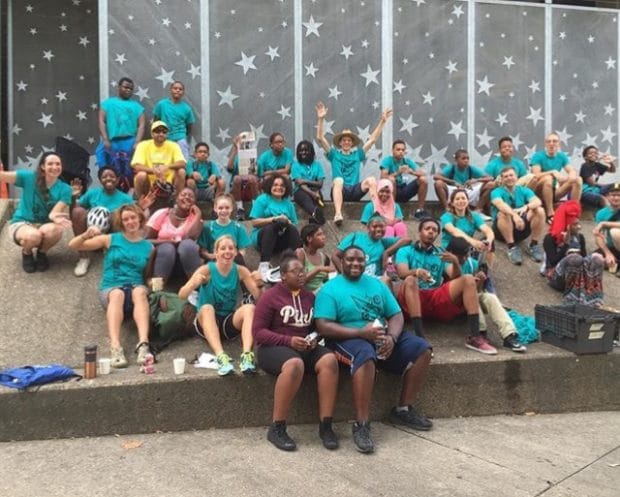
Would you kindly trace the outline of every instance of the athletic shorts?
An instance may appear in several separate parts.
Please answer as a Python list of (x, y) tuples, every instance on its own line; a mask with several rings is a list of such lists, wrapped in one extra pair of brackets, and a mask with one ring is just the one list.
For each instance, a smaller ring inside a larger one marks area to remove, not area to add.
[(413, 198), (418, 192), (419, 188), (419, 182), (417, 179), (408, 183), (396, 186), (396, 202), (406, 202)]
[(276, 376), (280, 374), (283, 364), (287, 361), (293, 358), (301, 358), (304, 364), (305, 374), (315, 374), (315, 367), (317, 363), (324, 355), (333, 353), (329, 348), (318, 345), (312, 350), (306, 351), (299, 351), (287, 346), (273, 346), (263, 345), (256, 348), (256, 356), (259, 367), (269, 374)]
[[(531, 234), (531, 228), (529, 220), (527, 218), (527, 213), (522, 213), (521, 217), (524, 221), (525, 225), (523, 230), (518, 230), (513, 226), (513, 233), (514, 243), (518, 243), (528, 238)], [(493, 229), (496, 239), (500, 241), (505, 241), (497, 225), (497, 217), (493, 222)]]
[(339, 362), (349, 367), (351, 375), (355, 374), (358, 368), (370, 360), (375, 361), (378, 368), (395, 374), (402, 375), (410, 368), (425, 351), (431, 349), (431, 345), (424, 339), (416, 336), (407, 331), (403, 331), (394, 346), (392, 354), (386, 360), (378, 359), (374, 344), (362, 338), (355, 338), (338, 341), (327, 340), (327, 347), (333, 350)]
[[(450, 283), (447, 282), (436, 288), (419, 290), (419, 295), (421, 306), (422, 318), (427, 319), (444, 322), (449, 322), (465, 312), (464, 308), (454, 303), (450, 297), (449, 287)], [(412, 317), (406, 305), (405, 292), (405, 285), (401, 285), (398, 292), (397, 299), (405, 316)]]
[(13, 223), (9, 224), (9, 235), (12, 240), (19, 246), (21, 246), (16, 236), (19, 229), (25, 226), (30, 226), (34, 228), (38, 228), (43, 225), (38, 223), (33, 223), (25, 221), (20, 221)]
[(109, 295), (112, 290), (119, 289), (123, 291), (124, 293), (123, 309), (124, 319), (126, 319), (132, 315), (134, 306), (132, 298), (132, 291), (134, 288), (141, 287), (145, 289), (148, 295), (149, 289), (144, 285), (125, 285), (121, 286), (113, 287), (103, 290), (99, 291), (99, 300), (103, 308), (107, 310), (109, 303)]
[(366, 193), (361, 187), (361, 183), (358, 183), (354, 185), (343, 185), (343, 201), (351, 201), (356, 202), (361, 200)]
[[(232, 340), (236, 338), (240, 335), (241, 331), (236, 328), (233, 323), (233, 318), (234, 312), (225, 316), (221, 316), (216, 314), (216, 323), (221, 336), (227, 340)], [(203, 329), (198, 320), (198, 313), (194, 321), (194, 326), (198, 335), (203, 338), (205, 338)]]

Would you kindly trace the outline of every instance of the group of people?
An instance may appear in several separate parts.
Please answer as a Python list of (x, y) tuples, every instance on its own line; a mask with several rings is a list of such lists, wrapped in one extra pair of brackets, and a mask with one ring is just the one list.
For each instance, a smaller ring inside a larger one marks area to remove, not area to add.
[[(496, 326), (505, 348), (520, 354), (527, 350), (494, 290), (492, 271), (497, 240), (505, 242), (511, 263), (522, 264), (521, 242), (529, 238), (525, 252), (539, 264), (550, 285), (563, 292), (566, 301), (601, 305), (603, 269), (615, 272), (620, 255), (620, 183), (600, 185), (597, 178), (616, 167), (608, 156), (599, 161), (597, 149), (586, 147), (580, 176), (560, 150), (557, 134), (545, 139), (545, 150), (533, 155), (529, 169), (515, 157), (510, 137), (499, 140), (499, 154), (483, 170), (469, 164), (467, 151), (458, 150), (454, 161), (434, 176), (434, 187), (446, 213), (436, 220), (425, 209), (429, 180), (423, 169), (405, 157), (407, 148), (403, 140), (394, 141), (392, 155), (381, 160), (379, 178), (359, 176), (366, 152), (375, 143), (392, 112), (387, 109), (365, 144), (349, 129), (335, 135), (331, 146), (323, 134), (327, 107), (317, 104), (317, 139), (332, 167), (331, 195), (337, 227), (344, 223), (343, 202), (370, 197), (360, 219), (366, 229), (346, 234), (333, 254), (325, 254), (323, 181), (326, 177), (310, 140), (300, 141), (294, 157), (280, 132), (271, 134), (269, 148), (258, 157), (256, 171), (240, 175), (237, 136), (226, 167), (231, 171), (230, 194), (217, 166), (209, 159), (209, 145), (200, 141), (189, 158), (188, 136), (195, 118), (183, 99), (183, 83), (173, 82), (169, 99), (154, 108), (150, 140), (141, 140), (146, 123), (142, 107), (132, 99), (133, 81), (123, 77), (118, 85), (118, 95), (102, 103), (100, 114), (101, 142), (97, 150), (99, 186), (85, 190), (80, 181), (62, 182), (62, 158), (54, 152), (44, 153), (36, 171), (0, 172), (0, 180), (22, 188), (22, 197), (9, 225), (9, 234), (22, 251), (22, 267), (27, 274), (49, 269), (48, 252), (70, 227), (74, 234), (68, 246), (79, 254), (74, 274), (81, 277), (89, 271), (91, 251), (104, 250), (99, 297), (105, 312), (113, 368), (127, 367), (128, 361), (120, 341), (122, 320), (132, 317), (138, 330), (137, 362), (142, 365), (150, 351), (148, 294), (155, 281), (168, 288), (181, 278), (179, 296), (196, 304), (195, 328), (216, 355), (219, 376), (231, 375), (236, 367), (224, 347), (225, 341), (241, 337), (240, 372), (253, 375), (258, 367), (276, 376), (273, 415), (267, 438), (281, 450), (295, 450), (296, 444), (287, 433), (286, 418), (305, 373), (316, 373), (319, 396), (319, 435), (326, 449), (335, 449), (340, 444), (332, 426), (340, 362), (351, 374), (355, 419), (352, 436), (357, 450), (367, 453), (375, 450), (368, 420), (376, 367), (401, 376), (402, 388), (390, 420), (418, 430), (429, 430), (433, 423), (413, 407), (428, 370), (433, 351), (422, 330), (424, 320), (451, 321), (462, 314), (466, 320), (466, 348), (486, 354), (497, 354), (487, 334), (489, 320)], [(585, 200), (597, 205), (595, 236), (598, 252), (588, 254), (580, 226), (582, 188)], [(416, 197), (417, 240), (409, 233), (400, 204)], [(261, 255), (257, 269), (248, 267), (245, 256), (251, 246)], [(212, 201), (213, 219), (204, 219), (197, 201)], [(295, 204), (307, 214), (309, 222), (300, 229)], [(279, 272), (270, 266), (275, 255), (280, 255)], [(250, 235), (240, 221), (248, 217), (252, 230)], [(248, 215), (243, 200), (252, 202)], [(556, 205), (566, 193), (570, 199)]]

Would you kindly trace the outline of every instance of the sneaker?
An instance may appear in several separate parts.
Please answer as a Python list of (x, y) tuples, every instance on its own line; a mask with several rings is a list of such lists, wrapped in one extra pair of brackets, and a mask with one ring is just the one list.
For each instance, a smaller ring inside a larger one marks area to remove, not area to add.
[(341, 227), (343, 223), (343, 218), (342, 214), (335, 214), (334, 219), (334, 223), (337, 225), (335, 226)]
[(466, 348), (485, 354), (490, 355), (497, 355), (497, 349), (490, 344), (484, 336), (480, 335), (476, 336), (471, 336), (467, 337), (465, 344)]
[(416, 410), (413, 406), (409, 405), (407, 411), (400, 411), (395, 407), (391, 410), (389, 419), (394, 424), (405, 426), (416, 430), (425, 431), (429, 431), (433, 425), (431, 421)]
[(36, 265), (36, 261), (33, 254), (28, 254), (22, 253), (22, 266), (23, 270), (27, 273), (32, 273), (36, 272), (37, 267)]
[(45, 252), (38, 251), (37, 253), (36, 264), (36, 270), (40, 272), (44, 272), (48, 270), (50, 266), (49, 260)]
[(503, 342), (503, 346), (513, 351), (514, 352), (523, 353), (527, 351), (527, 347), (520, 342), (517, 335), (514, 333), (505, 338)]
[(258, 268), (258, 272), (260, 276), (262, 281), (266, 283), (269, 281), (270, 269), (270, 263), (268, 262), (260, 262)]
[(246, 214), (244, 209), (242, 208), (238, 208), (237, 210), (236, 217), (237, 221), (245, 221), (246, 217)]
[(369, 421), (362, 422), (355, 422), (352, 427), (353, 440), (357, 450), (362, 453), (370, 453), (374, 452), (374, 444), (372, 439), (370, 435), (370, 430), (371, 430)]
[(81, 277), (87, 274), (90, 264), (91, 261), (89, 257), (81, 257), (78, 261), (74, 269), (74, 275), (77, 277)]
[(413, 215), (413, 218), (418, 221), (426, 218), (431, 217), (430, 213), (424, 209), (418, 208), (420, 209), (416, 209)]
[(137, 346), (135, 350), (135, 351), (138, 355), (137, 360), (138, 365), (142, 365), (145, 363), (147, 355), (152, 354), (150, 347), (148, 342), (140, 342)]
[(234, 367), (231, 361), (231, 359), (226, 353), (222, 352), (216, 358), (218, 366), (218, 372), (217, 370), (219, 376), (225, 376), (230, 374), (234, 372)]
[(124, 351), (122, 347), (117, 348), (110, 348), (111, 363), (111, 367), (116, 368), (125, 368), (128, 366), (128, 362), (124, 354)]
[(539, 243), (535, 245), (529, 245), (526, 250), (528, 254), (534, 261), (539, 263), (543, 261), (544, 257), (544, 253), (542, 248)]
[(289, 436), (286, 430), (286, 422), (273, 422), (270, 426), (267, 433), (267, 439), (276, 447), (281, 450), (288, 451), (292, 451), (296, 450), (296, 444), (294, 440)]
[(319, 436), (322, 441), (325, 448), (329, 450), (334, 450), (338, 448), (339, 444), (337, 437), (333, 430), (332, 423), (332, 418), (324, 418), (319, 424)]
[(515, 265), (521, 265), (523, 261), (522, 254), (521, 250), (519, 246), (516, 245), (511, 248), (508, 249), (508, 257), (511, 263)]
[(240, 369), (243, 374), (250, 375), (256, 373), (256, 368), (255, 357), (254, 352), (245, 352), (241, 354), (240, 359)]

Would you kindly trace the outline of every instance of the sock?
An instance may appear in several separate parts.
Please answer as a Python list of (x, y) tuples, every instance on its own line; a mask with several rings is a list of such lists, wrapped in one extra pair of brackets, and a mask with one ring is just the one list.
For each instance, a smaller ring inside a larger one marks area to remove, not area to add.
[(507, 243), (508, 248), (510, 249), (514, 247), (515, 245), (514, 241), (513, 243)]
[(409, 406), (407, 405), (403, 406), (397, 406), (395, 410), (397, 411), (395, 412), (407, 412), (409, 410)]
[(286, 420), (274, 420), (273, 422), (272, 420), (272, 425), (275, 426), (285, 426), (286, 424)]
[(243, 202), (241, 201), (237, 201), (236, 203), (237, 209), (243, 209)]
[(421, 317), (413, 317), (412, 320), (412, 324), (414, 333), (419, 337), (424, 337), (424, 335), (422, 325), (422, 321)]
[(467, 321), (469, 333), (470, 336), (476, 336), (480, 335), (479, 322), (479, 314), (468, 314), (467, 317)]

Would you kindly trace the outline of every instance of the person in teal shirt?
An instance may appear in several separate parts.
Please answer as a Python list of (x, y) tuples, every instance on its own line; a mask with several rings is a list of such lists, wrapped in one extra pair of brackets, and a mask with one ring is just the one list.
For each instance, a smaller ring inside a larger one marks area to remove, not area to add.
[(536, 152), (532, 156), (530, 160), (531, 171), (534, 175), (535, 181), (532, 186), (534, 191), (542, 200), (545, 211), (547, 223), (551, 224), (554, 214), (554, 202), (558, 201), (568, 194), (571, 200), (580, 201), (582, 190), (582, 179), (574, 168), (570, 164), (570, 159), (560, 148), (561, 141), (557, 133), (550, 133), (545, 139), (545, 150)]
[(22, 189), (22, 195), (19, 203), (10, 221), (9, 232), (10, 237), (22, 250), (22, 267), (25, 272), (46, 271), (49, 267), (48, 250), (58, 243), (62, 236), (63, 230), (71, 227), (69, 216), (69, 209), (71, 202), (72, 188), (61, 180), (62, 164), (61, 157), (54, 152), (46, 152), (42, 156), (37, 168), (36, 172), (22, 169), (15, 171), (0, 171), (0, 182), (10, 183)]
[(620, 271), (617, 271), (617, 266), (620, 261), (620, 183), (617, 182), (611, 185), (606, 195), (609, 205), (601, 209), (596, 213), (595, 218), (596, 225), (594, 231), (596, 245), (603, 254), (606, 266), (611, 272), (615, 272), (616, 276), (620, 278)]
[(195, 121), (195, 117), (191, 107), (183, 98), (185, 91), (184, 83), (175, 80), (170, 86), (170, 97), (158, 101), (153, 109), (153, 121), (161, 120), (167, 124), (169, 128), (169, 132), (168, 139), (178, 143), (186, 160), (190, 159), (189, 142), (188, 138), (191, 134), (191, 128)]
[(263, 181), (270, 176), (277, 174), (287, 178), (289, 177), (293, 160), (293, 152), (287, 147), (285, 147), (285, 138), (281, 133), (275, 132), (269, 136), (270, 149), (265, 151), (258, 157), (257, 164), (257, 173), (259, 178)]
[(268, 275), (270, 269), (269, 262), (273, 255), (281, 252), (287, 249), (294, 250), (300, 246), (301, 241), (299, 232), (297, 228), (298, 220), (294, 205), (290, 199), (292, 188), (290, 181), (277, 173), (268, 177), (263, 183), (263, 188), (265, 192), (257, 197), (253, 204), (250, 216), (253, 229), (251, 236), (252, 242), (260, 251), (260, 261), (258, 270), (263, 281), (267, 281)]
[(326, 153), (326, 158), (331, 162), (332, 170), (332, 196), (335, 212), (334, 221), (338, 227), (343, 224), (342, 207), (344, 201), (359, 201), (368, 192), (372, 201), (376, 196), (376, 180), (373, 176), (369, 176), (360, 182), (360, 169), (362, 164), (366, 159), (366, 154), (378, 139), (385, 124), (392, 114), (392, 109), (385, 109), (378, 124), (371, 134), (366, 142), (362, 144), (358, 136), (350, 130), (346, 129), (334, 136), (332, 148), (325, 137), (324, 130), (324, 121), (329, 109), (320, 101), (316, 107), (318, 121), (317, 130), (317, 140)]
[(69, 248), (78, 251), (105, 250), (102, 275), (99, 287), (99, 299), (106, 312), (106, 322), (110, 343), (111, 365), (115, 368), (126, 368), (128, 363), (120, 342), (121, 326), (125, 317), (133, 317), (138, 331), (137, 360), (138, 364), (143, 364), (150, 353), (149, 336), (150, 311), (147, 297), (148, 289), (145, 282), (149, 277), (154, 246), (142, 236), (146, 218), (141, 208), (136, 205), (124, 205), (114, 212), (121, 231), (110, 234), (100, 234), (90, 229), (72, 239), (69, 243)]
[(349, 368), (353, 385), (353, 405), (355, 409), (355, 422), (352, 428), (353, 440), (357, 450), (363, 453), (374, 452), (374, 447), (369, 420), (369, 411), (376, 369), (378, 367), (401, 377), (402, 385), (398, 404), (390, 412), (391, 422), (417, 430), (429, 431), (433, 423), (412, 407), (431, 360), (431, 346), (426, 340), (403, 330), (404, 320), (400, 307), (388, 287), (376, 279), (365, 274), (365, 254), (361, 248), (354, 245), (344, 249), (342, 263), (342, 274), (327, 282), (319, 291), (315, 300), (314, 315), (318, 332), (326, 339), (326, 346), (334, 350), (339, 361)]
[(321, 192), (325, 175), (323, 168), (320, 162), (315, 160), (315, 150), (313, 144), (307, 140), (303, 140), (297, 145), (296, 152), (296, 158), (293, 162), (291, 174), (291, 179), (293, 183), (293, 196), (295, 203), (301, 207), (309, 216), (309, 221), (321, 225), (325, 224), (325, 219), (323, 211), (324, 204)]
[(419, 220), (429, 216), (428, 212), (424, 209), (428, 190), (428, 178), (425, 172), (416, 164), (411, 160), (405, 156), (407, 150), (405, 140), (398, 139), (393, 142), (392, 149), (392, 155), (383, 158), (380, 165), (381, 178), (386, 178), (391, 180), (394, 185), (396, 193), (395, 198), (396, 202), (407, 202), (413, 198), (417, 193), (418, 197), (418, 204), (414, 214), (415, 219)]
[(219, 376), (224, 376), (234, 373), (234, 368), (230, 356), (223, 351), (222, 338), (229, 340), (241, 337), (242, 353), (240, 359), (240, 371), (245, 374), (252, 374), (256, 372), (255, 356), (252, 350), (253, 343), (252, 324), (255, 308), (255, 304), (243, 304), (237, 307), (237, 303), (241, 282), (251, 293), (255, 299), (259, 300), (260, 292), (249, 270), (243, 266), (239, 266), (234, 262), (237, 252), (234, 241), (228, 234), (217, 239), (214, 246), (215, 259), (197, 269), (186, 284), (179, 291), (179, 297), (187, 299), (194, 290), (199, 289), (196, 325), (196, 329), (199, 335), (204, 337), (217, 359)]
[(198, 142), (194, 148), (194, 159), (189, 159), (185, 166), (186, 176), (186, 185), (194, 190), (196, 193), (197, 200), (202, 201), (207, 200), (212, 201), (217, 195), (225, 193), (225, 183), (221, 176), (218, 166), (213, 162), (209, 160), (210, 149), (207, 143), (203, 142)]

